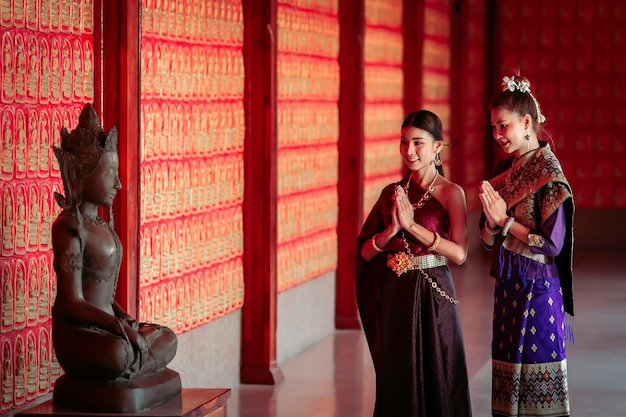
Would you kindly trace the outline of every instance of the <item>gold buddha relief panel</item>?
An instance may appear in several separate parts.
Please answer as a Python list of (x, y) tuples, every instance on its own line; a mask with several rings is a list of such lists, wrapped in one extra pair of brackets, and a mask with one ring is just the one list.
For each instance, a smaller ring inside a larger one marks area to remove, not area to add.
[(61, 371), (53, 351), (50, 333), (50, 309), (56, 294), (56, 282), (52, 267), (50, 226), (60, 211), (54, 200), (54, 193), (62, 190), (59, 168), (51, 150), (52, 144), (59, 144), (61, 127), (74, 127), (83, 104), (94, 100), (93, 0), (52, 0), (48, 1), (0, 0), (1, 49), (0, 60), (0, 269), (2, 303), (0, 313), (1, 384), (0, 413), (16, 408), (49, 393)]

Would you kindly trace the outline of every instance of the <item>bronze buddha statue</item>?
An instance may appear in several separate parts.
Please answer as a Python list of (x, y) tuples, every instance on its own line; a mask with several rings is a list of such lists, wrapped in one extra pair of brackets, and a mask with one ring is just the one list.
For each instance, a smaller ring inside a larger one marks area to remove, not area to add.
[[(117, 192), (122, 188), (118, 173), (117, 132), (113, 127), (107, 134), (100, 126), (93, 105), (86, 104), (80, 115), (78, 126), (70, 133), (63, 127), (61, 147), (52, 146), (59, 163), (65, 195), (55, 194), (56, 200), (63, 210), (52, 225), (52, 242), (57, 283), (57, 293), (52, 312), (52, 333), (55, 352), (64, 373), (56, 382), (53, 397), (55, 405), (88, 411), (103, 412), (134, 412), (152, 408), (180, 395), (181, 385), (179, 374), (166, 366), (174, 358), (177, 347), (177, 337), (171, 329), (156, 324), (142, 323), (132, 318), (114, 299), (122, 256), (122, 245), (113, 227), (112, 204)], [(100, 206), (109, 208), (109, 221), (104, 220), (97, 214)]]

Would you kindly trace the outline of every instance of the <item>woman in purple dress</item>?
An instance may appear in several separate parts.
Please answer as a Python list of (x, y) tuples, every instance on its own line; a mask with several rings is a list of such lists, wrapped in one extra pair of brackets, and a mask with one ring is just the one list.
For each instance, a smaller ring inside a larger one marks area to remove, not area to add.
[(492, 350), (492, 416), (570, 416), (565, 341), (572, 333), (566, 317), (573, 316), (572, 274), (573, 226), (574, 205), (572, 193), (558, 160), (548, 144), (537, 137), (542, 134), (541, 125), (545, 120), (537, 101), (531, 92), (528, 79), (518, 76), (504, 77), (502, 90), (495, 95), (490, 104), (493, 136), (509, 156), (498, 164), (495, 177), (481, 184), (479, 196), (483, 207), (483, 214), (480, 224), (483, 245), (492, 252), (491, 275), (496, 278), (494, 301), (494, 312)]
[(465, 195), (462, 188), (443, 177), (439, 154), (443, 147), (442, 126), (440, 119), (431, 111), (421, 110), (407, 116), (402, 126), (400, 141), (400, 153), (411, 175), (399, 182), (386, 186), (368, 216), (357, 239), (357, 302), (376, 373), (376, 401), (374, 415), (378, 417), (471, 417), (467, 369), (453, 281), (447, 265), (449, 261), (459, 266), (466, 260), (468, 244)]

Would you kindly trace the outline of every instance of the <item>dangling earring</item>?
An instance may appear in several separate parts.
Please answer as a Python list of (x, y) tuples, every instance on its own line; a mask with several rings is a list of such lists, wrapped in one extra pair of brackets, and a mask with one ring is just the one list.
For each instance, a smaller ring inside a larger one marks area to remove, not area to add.
[(530, 149), (530, 136), (531, 135), (527, 134), (525, 135), (525, 139), (527, 143), (527, 151), (531, 150)]
[(440, 166), (442, 165), (442, 161), (440, 157), (440, 153), (438, 152), (435, 154), (434, 163), (436, 166)]

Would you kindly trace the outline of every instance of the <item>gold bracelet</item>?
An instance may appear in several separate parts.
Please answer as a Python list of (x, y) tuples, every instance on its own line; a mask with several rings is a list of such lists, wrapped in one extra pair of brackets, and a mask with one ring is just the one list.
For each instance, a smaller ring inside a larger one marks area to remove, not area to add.
[(433, 243), (430, 247), (426, 248), (428, 249), (428, 251), (432, 252), (436, 250), (440, 243), (441, 239), (440, 235), (436, 232), (434, 232), (435, 238), (434, 242)]
[(381, 253), (385, 252), (385, 250), (378, 247), (375, 240), (378, 235), (379, 234), (375, 234), (371, 239), (371, 244), (375, 251), (379, 253)]

